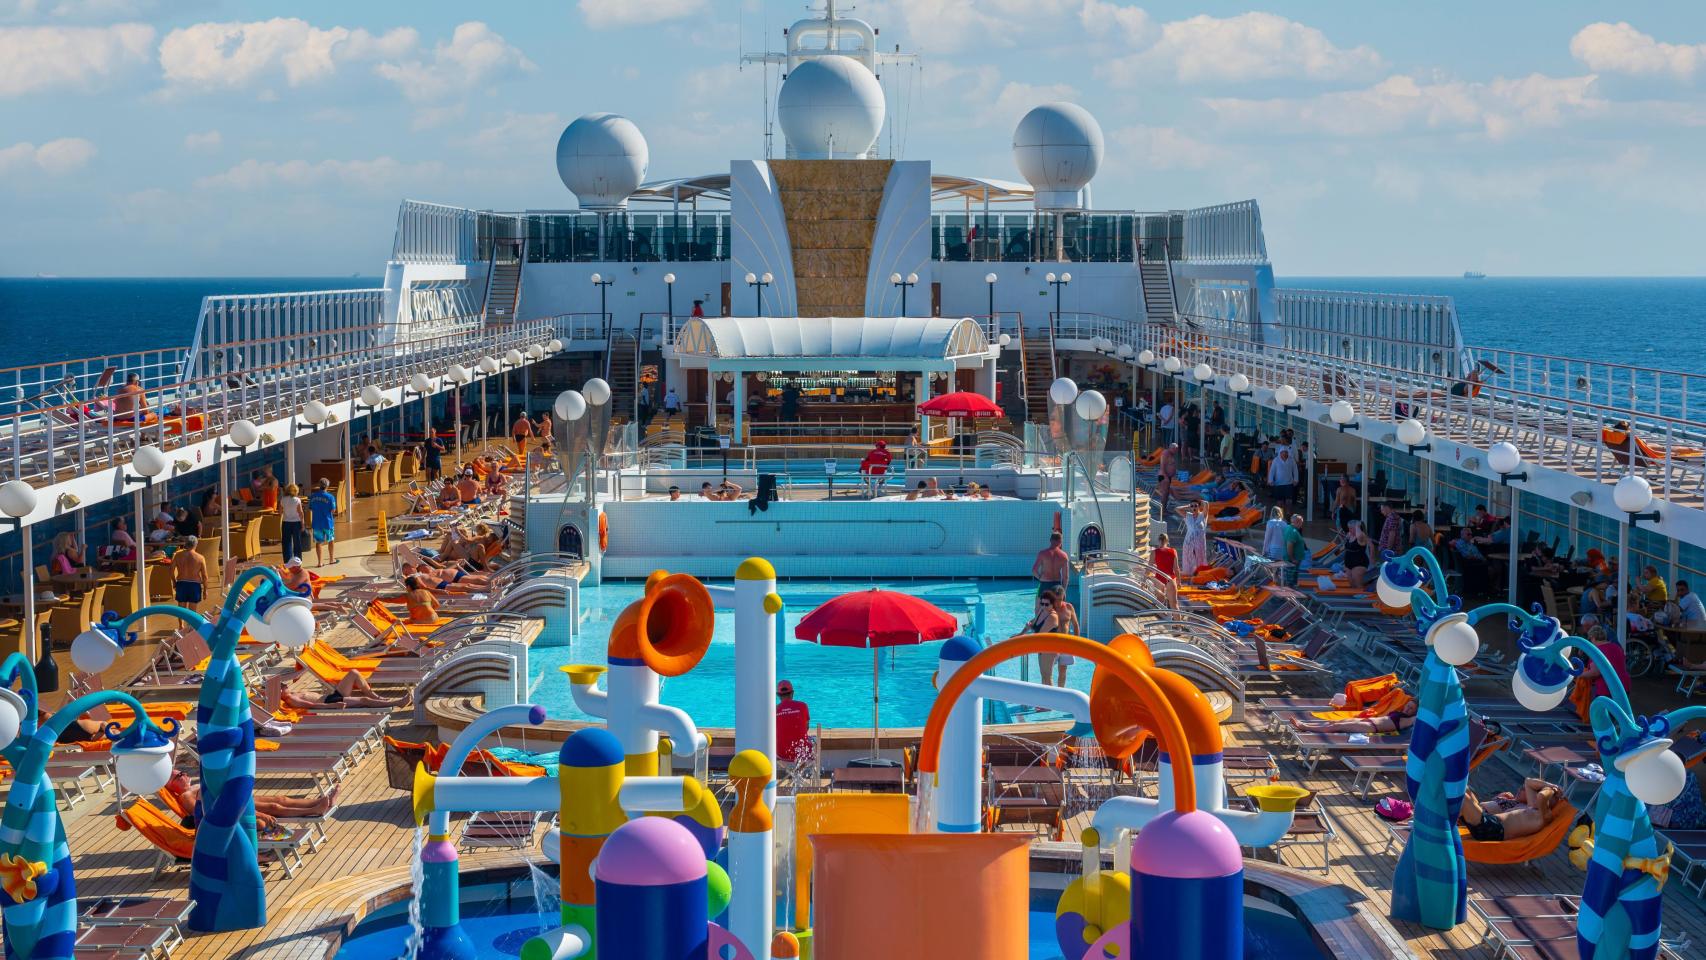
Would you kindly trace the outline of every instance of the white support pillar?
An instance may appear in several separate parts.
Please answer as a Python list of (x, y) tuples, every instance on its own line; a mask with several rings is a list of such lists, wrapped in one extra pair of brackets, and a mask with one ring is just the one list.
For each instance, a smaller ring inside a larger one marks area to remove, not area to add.
[[(39, 631), (36, 623), (37, 613), (36, 607), (37, 595), (40, 585), (36, 582), (33, 558), (33, 532), (29, 526), (20, 524), (18, 529), (22, 542), (22, 575), (24, 622), (24, 635), (20, 652), (28, 656), (33, 664), (39, 656)], [(145, 539), (133, 537), (136, 541), (138, 555), (143, 552), (141, 546)]]
[(992, 358), (985, 361), (978, 367), (976, 377), (976, 390), (987, 397), (992, 401), (996, 399), (996, 363)]
[(1315, 515), (1315, 504), (1318, 494), (1318, 488), (1315, 465), (1317, 448), (1315, 422), (1311, 420), (1306, 422), (1306, 435), (1310, 453), (1306, 460), (1306, 467), (1307, 479), (1305, 515), (1307, 521), (1313, 522)]
[[(144, 522), (146, 484), (134, 493), (134, 527), (132, 537), (136, 544), (137, 563), (145, 570), (147, 546), (146, 528)], [(39, 636), (32, 621), (30, 628), (35, 637), (31, 641), (37, 646), (32, 651), (32, 663), (40, 655), (39, 644)], [(136, 624), (138, 636), (146, 636), (148, 628), (146, 617)], [(229, 504), (222, 506), (222, 517), (228, 517)], [(145, 595), (142, 599), (146, 602), (147, 586), (144, 580), (143, 591)], [(29, 556), (26, 552), (25, 564), (30, 562)], [(29, 542), (26, 529), (26, 547)]]
[(744, 418), (745, 394), (745, 384), (746, 376), (743, 371), (736, 371), (733, 385), (732, 398), (732, 442), (738, 445), (741, 441)]
[[(218, 487), (221, 504), (220, 523), (220, 544), (221, 568), (219, 575), (223, 584), (229, 585), (231, 579), (224, 572), (231, 569), (230, 534), (230, 472), (234, 467), (234, 463), (221, 459), (216, 464), (218, 471)], [(287, 476), (287, 483), (294, 483), (294, 479)], [(139, 545), (138, 554), (143, 553)]]
[(1518, 598), (1518, 573), (1520, 562), (1521, 529), (1520, 522), (1520, 491), (1512, 486), (1509, 490), (1510, 527), (1507, 570), (1507, 603), (1520, 606)]
[[(1369, 457), (1371, 449), (1369, 441), (1365, 436), (1360, 439), (1360, 453), (1361, 459), (1360, 470), (1361, 478), (1359, 496), (1359, 521), (1369, 516), (1369, 506), (1368, 502), (1370, 478), (1372, 473)], [(1368, 522), (1363, 522), (1359, 525), (1367, 532)]]
[(1628, 599), (1630, 578), (1630, 523), (1621, 521), (1618, 525), (1618, 546), (1619, 582), (1615, 585), (1617, 589), (1617, 614), (1616, 635), (1620, 645), (1626, 646), (1628, 627)]
[(707, 415), (706, 421), (708, 426), (715, 430), (717, 421), (716, 398), (717, 389), (716, 384), (720, 372), (707, 367), (707, 391), (706, 395)]

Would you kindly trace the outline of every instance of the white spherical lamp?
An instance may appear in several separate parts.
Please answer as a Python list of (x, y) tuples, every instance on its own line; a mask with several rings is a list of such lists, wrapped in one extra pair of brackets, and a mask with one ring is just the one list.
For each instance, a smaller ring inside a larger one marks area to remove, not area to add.
[(173, 744), (169, 743), (125, 749), (115, 746), (111, 752), (114, 758), (117, 777), (126, 790), (134, 794), (146, 796), (162, 789), (170, 779), (173, 768)]
[(360, 395), (362, 404), (369, 408), (377, 408), (384, 400), (384, 394), (381, 388), (376, 385), (369, 384), (362, 389)]
[(310, 400), (301, 407), (301, 418), (311, 425), (316, 426), (326, 422), (330, 415), (330, 410), (324, 403), (318, 400)]
[(581, 392), (589, 404), (595, 406), (601, 406), (611, 400), (612, 392), (608, 383), (601, 378), (593, 378), (584, 384)]
[(566, 423), (576, 421), (586, 414), (587, 403), (584, 397), (579, 391), (569, 390), (558, 395), (553, 404), (553, 412), (557, 420)]
[(1414, 418), (1402, 421), (1398, 426), (1396, 432), (1398, 441), (1408, 447), (1416, 447), (1421, 445), (1426, 441), (1427, 431), (1423, 424)]
[(1639, 513), (1644, 511), (1651, 505), (1653, 498), (1651, 487), (1646, 478), (1633, 474), (1628, 474), (1618, 480), (1614, 487), (1613, 498), (1618, 509), (1626, 513)]
[(487, 375), (495, 374), (499, 368), (499, 363), (496, 358), (488, 356), (480, 359), (477, 364), (477, 367), (480, 372)]
[(1139, 352), (1137, 356), (1139, 364), (1146, 366), (1152, 366), (1156, 361), (1156, 355), (1154, 351), (1146, 348)]
[(39, 498), (36, 490), (29, 484), (21, 480), (10, 480), (0, 485), (0, 512), (12, 518), (21, 518), (28, 515), (36, 508)]
[(1469, 622), (1467, 614), (1459, 612), (1447, 615), (1434, 623), (1429, 629), (1426, 640), (1441, 661), (1451, 666), (1461, 666), (1472, 662), (1479, 651), (1480, 641), (1477, 632)]
[(770, 271), (765, 271), (760, 278), (760, 281), (764, 284), (768, 285), (774, 283), (774, 276)]
[(88, 674), (98, 674), (109, 668), (116, 662), (121, 648), (107, 633), (92, 626), (76, 637), (72, 642), (70, 650), (71, 659), (78, 670)]
[(1121, 359), (1130, 360), (1134, 354), (1133, 348), (1128, 344), (1120, 344), (1117, 348), (1116, 353)]
[(1193, 369), (1193, 375), (1196, 380), (1205, 383), (1213, 380), (1215, 376), (1213, 369), (1208, 363), (1197, 363)]
[(1487, 461), (1489, 466), (1495, 473), (1503, 475), (1514, 474), (1520, 470), (1523, 462), (1521, 454), (1517, 447), (1507, 441), (1500, 441), (1492, 445), (1487, 452)]
[(231, 423), (229, 431), (229, 437), (233, 444), (239, 447), (246, 447), (251, 446), (259, 442), (260, 436), (259, 428), (251, 420), (241, 419)]
[(1404, 610), (1410, 608), (1412, 588), (1393, 583), (1386, 577), (1383, 570), (1382, 575), (1377, 579), (1376, 586), (1377, 597), (1382, 605), (1391, 609)]
[(29, 708), (22, 698), (8, 687), (0, 687), (0, 750), (10, 745), (16, 740), (21, 728), (21, 720)]
[(158, 447), (153, 445), (145, 445), (137, 448), (133, 455), (131, 466), (136, 473), (146, 478), (152, 478), (158, 476), (167, 469), (166, 457)]
[(676, 281), (676, 275), (672, 272), (666, 272), (662, 278), (666, 285), (673, 285)]
[(303, 596), (291, 596), (278, 599), (268, 608), (264, 617), (250, 619), (251, 633), (256, 623), (264, 620), (266, 632), (272, 641), (287, 649), (299, 649), (308, 645), (315, 637), (316, 623), (312, 608), (312, 601)]
[(1053, 403), (1063, 406), (1074, 403), (1079, 394), (1079, 389), (1076, 383), (1069, 378), (1064, 377), (1054, 380), (1049, 389), (1049, 397)]
[(756, 274), (752, 272), (745, 273), (744, 281), (749, 285), (756, 284), (758, 279)]
[(505, 363), (511, 366), (520, 366), (524, 361), (524, 354), (518, 349), (512, 348), (505, 353), (504, 358)]
[[(1541, 662), (1529, 656), (1525, 655), (1519, 658), (1517, 668), (1512, 675), (1512, 691), (1518, 702), (1528, 710), (1539, 713), (1546, 713), (1556, 708), (1568, 696), (1573, 677), (1565, 671), (1543, 670)], [(1545, 672), (1553, 674), (1550, 678), (1544, 677)]]
[(1282, 407), (1294, 407), (1298, 405), (1299, 395), (1296, 389), (1289, 385), (1281, 385), (1275, 389), (1273, 397), (1276, 404)]
[(1011, 343), (1011, 335), (1003, 333), (1000, 336), (998, 340), (999, 345), (1003, 348), (1008, 347)]
[(472, 371), (466, 366), (460, 363), (454, 363), (448, 368), (447, 377), (453, 382), (459, 384), (466, 384), (470, 382), (472, 378)]
[(1183, 367), (1183, 363), (1177, 356), (1168, 356), (1162, 362), (1163, 370), (1169, 374), (1178, 374)]
[(409, 384), (412, 391), (417, 394), (424, 395), (430, 392), (432, 388), (432, 380), (423, 373), (416, 373), (410, 379)]
[(1241, 373), (1235, 373), (1228, 378), (1227, 385), (1229, 390), (1236, 394), (1244, 394), (1250, 392), (1250, 382), (1247, 376)]
[(1616, 758), (1613, 765), (1623, 772), (1630, 792), (1636, 799), (1651, 805), (1666, 805), (1680, 795), (1685, 786), (1687, 771), (1681, 757), (1669, 749), (1674, 741), (1668, 738), (1656, 738)]
[(1104, 396), (1098, 391), (1092, 389), (1081, 392), (1076, 399), (1075, 408), (1079, 416), (1089, 421), (1099, 421), (1107, 409), (1107, 402)]
[(1329, 416), (1332, 422), (1340, 426), (1346, 426), (1356, 421), (1356, 408), (1347, 400), (1337, 400), (1329, 407)]
[(986, 284), (993, 284), (997, 282), (998, 278), (996, 274), (992, 272), (986, 274), (985, 279)]
[(564, 344), (562, 340), (553, 338), (545, 346), (546, 351), (553, 354), (561, 352), (564, 348)]

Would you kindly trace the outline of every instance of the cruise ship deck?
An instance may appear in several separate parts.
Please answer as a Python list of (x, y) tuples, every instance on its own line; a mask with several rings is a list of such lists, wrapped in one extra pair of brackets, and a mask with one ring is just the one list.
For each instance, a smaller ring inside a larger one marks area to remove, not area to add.
[(924, 956), (1016, 960), (1110, 957), (1691, 957), (1706, 943), (1705, 741), (1706, 611), (1682, 585), (1706, 583), (1706, 376), (1470, 343), (1451, 298), (1282, 286), (1256, 199), (1147, 211), (1097, 205), (1092, 181), (1125, 158), (1082, 105), (1031, 103), (1012, 131), (1012, 172), (947, 170), (883, 146), (891, 76), (915, 61), (830, 0), (747, 61), (779, 73), (773, 111), (781, 142), (722, 165), (653, 156), (642, 127), (582, 91), (553, 159), (566, 192), (506, 211), (402, 199), (377, 287), (206, 297), (188, 343), (0, 369), (0, 787), (0, 913), (9, 957), (281, 960)]

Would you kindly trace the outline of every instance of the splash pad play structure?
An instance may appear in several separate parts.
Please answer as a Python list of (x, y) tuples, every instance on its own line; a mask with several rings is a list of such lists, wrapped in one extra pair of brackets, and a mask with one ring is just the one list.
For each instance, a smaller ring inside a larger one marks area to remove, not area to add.
[[(1251, 788), (1257, 811), (1227, 810), (1220, 768), (1221, 738), (1208, 699), (1185, 679), (1155, 666), (1142, 639), (1125, 635), (1108, 644), (1057, 634), (1024, 635), (986, 648), (964, 637), (945, 642), (919, 760), (919, 796), (806, 794), (775, 798), (774, 621), (782, 606), (771, 564), (757, 558), (740, 563), (733, 588), (708, 587), (690, 576), (655, 573), (642, 597), (617, 619), (603, 664), (564, 667), (580, 709), (605, 719), (605, 726), (577, 730), (562, 744), (558, 777), (477, 778), (416, 773), (413, 809), (426, 830), (418, 895), (422, 922), (414, 955), (425, 960), (467, 960), (479, 955), (460, 927), (458, 859), (447, 829), (453, 811), (556, 811), (560, 824), (542, 841), (543, 854), (560, 865), (561, 921), (521, 947), (524, 960), (614, 957), (635, 960), (696, 957), (829, 958), (885, 955), (904, 942), (910, 955), (1021, 960), (1031, 955), (1029, 837), (983, 832), (981, 726), (985, 699), (1064, 711), (1093, 732), (1110, 759), (1128, 758), (1151, 737), (1160, 742), (1163, 786), (1160, 798), (1105, 805), (1085, 838), (1084, 873), (1059, 899), (1055, 918), (1060, 951), (1072, 958), (1138, 954), (1219, 960), (1244, 956), (1244, 873), (1240, 845), (1265, 846), (1284, 834), (1301, 791), (1277, 783)], [(735, 755), (728, 770), (733, 803), (726, 819), (699, 777), (660, 775), (667, 749), (692, 756), (699, 771), (708, 744), (689, 715), (658, 702), (661, 680), (694, 669), (720, 607), (734, 610), (737, 642)], [(1040, 652), (1076, 655), (1096, 665), (1090, 693), (985, 675), (1000, 662)], [(507, 725), (543, 723), (544, 709), (524, 704), (491, 712), (456, 738), (440, 769), (454, 771), (485, 736)], [(1129, 870), (1104, 869), (1101, 839), (1134, 830)], [(772, 866), (779, 859), (792, 863), (791, 882), (778, 892)], [(932, 908), (946, 889), (956, 891), (954, 910)]]

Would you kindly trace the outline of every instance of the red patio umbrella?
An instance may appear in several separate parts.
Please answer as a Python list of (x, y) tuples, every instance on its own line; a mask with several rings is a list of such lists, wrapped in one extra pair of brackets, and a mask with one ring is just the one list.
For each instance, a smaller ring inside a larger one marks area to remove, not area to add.
[(953, 418), (994, 418), (1004, 416), (1004, 411), (985, 395), (975, 392), (963, 391), (945, 394), (928, 400), (918, 406), (918, 412), (923, 415)]
[(877, 679), (879, 648), (949, 639), (958, 632), (959, 624), (955, 617), (922, 599), (897, 592), (873, 588), (868, 590), (845, 594), (821, 605), (803, 618), (795, 629), (795, 638), (828, 646), (868, 648), (872, 650), (873, 682), (873, 757), (877, 756), (880, 734)]

